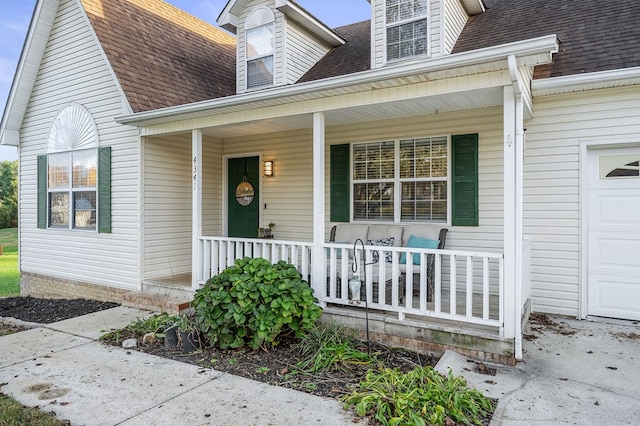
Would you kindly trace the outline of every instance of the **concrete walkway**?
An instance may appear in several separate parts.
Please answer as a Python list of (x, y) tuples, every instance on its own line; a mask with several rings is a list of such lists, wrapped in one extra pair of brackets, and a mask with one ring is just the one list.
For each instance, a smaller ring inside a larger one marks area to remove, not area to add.
[(306, 425), (354, 425), (352, 413), (343, 410), (338, 401), (263, 383), (135, 351), (107, 346), (95, 341), (106, 330), (123, 327), (139, 318), (147, 316), (149, 312), (123, 307), (112, 309), (0, 337), (0, 389), (24, 404), (55, 412), (60, 419), (67, 419), (74, 425)]
[[(319, 397), (139, 352), (103, 345), (95, 340), (107, 330), (120, 328), (150, 313), (130, 308), (119, 307), (0, 337), (0, 389), (24, 404), (56, 412), (59, 418), (71, 420), (72, 425), (320, 425), (354, 425), (352, 413), (342, 410), (339, 401)], [(619, 321), (581, 321), (554, 318), (552, 323), (537, 325), (530, 332), (535, 338), (524, 342), (526, 361), (513, 367), (475, 363), (450, 351), (441, 359), (437, 368), (446, 374), (450, 367), (456, 375), (463, 375), (468, 383), (500, 401), (491, 425), (609, 425), (640, 424), (640, 328), (636, 323)], [(496, 376), (478, 373), (484, 367), (496, 369)]]

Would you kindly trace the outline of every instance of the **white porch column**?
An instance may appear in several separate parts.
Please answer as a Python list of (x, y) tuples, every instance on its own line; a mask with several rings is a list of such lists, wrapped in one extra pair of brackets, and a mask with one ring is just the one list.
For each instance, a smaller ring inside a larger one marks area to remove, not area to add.
[(199, 128), (192, 131), (192, 162), (191, 166), (192, 180), (192, 287), (195, 291), (198, 287), (198, 282), (203, 279), (202, 275), (203, 251), (200, 246), (200, 238), (202, 235), (202, 144), (202, 132)]
[(521, 335), (521, 316), (522, 252), (523, 168), (523, 148), (524, 139), (522, 94), (515, 91), (513, 86), (504, 86), (504, 239), (505, 319), (504, 337), (516, 339), (514, 354), (516, 358), (522, 358)]
[(324, 293), (326, 285), (326, 274), (325, 259), (323, 247), (325, 235), (325, 117), (323, 113), (314, 113), (313, 116), (313, 244), (312, 267), (312, 286), (316, 295)]

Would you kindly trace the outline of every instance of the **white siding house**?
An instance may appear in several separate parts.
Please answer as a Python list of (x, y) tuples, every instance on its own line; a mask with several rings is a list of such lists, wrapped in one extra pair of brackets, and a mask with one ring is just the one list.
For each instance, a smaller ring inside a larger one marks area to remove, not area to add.
[[(392, 338), (423, 350), (452, 347), (470, 356), (507, 362), (522, 358), (522, 325), (530, 312), (639, 320), (640, 274), (640, 165), (640, 26), (640, 5), (618, 0), (594, 13), (585, 2), (532, 0), (371, 0), (371, 20), (331, 29), (307, 12), (303, 0), (230, 0), (216, 22), (224, 31), (158, 0), (39, 0), (0, 128), (0, 143), (20, 147), (20, 261), (22, 294), (52, 297), (86, 297), (130, 303), (138, 295), (172, 295), (189, 300), (202, 283), (244, 255), (291, 261), (311, 284), (327, 319), (338, 319), (357, 329), (364, 320), (364, 301), (371, 310), (371, 331), (381, 340)], [(84, 159), (72, 136), (52, 130), (60, 112), (71, 106), (81, 112), (96, 134), (86, 152), (99, 158), (99, 165)], [(70, 176), (87, 165), (90, 177), (70, 188), (56, 162), (60, 151), (80, 160), (67, 167)], [(364, 300), (352, 300), (346, 282), (354, 262), (364, 283)], [(95, 196), (92, 225), (79, 225), (80, 197)], [(236, 187), (250, 182), (255, 197), (237, 202)], [(258, 239), (257, 228), (274, 223), (274, 240)], [(62, 204), (69, 214), (67, 222), (54, 215)], [(630, 23), (622, 33), (609, 30), (620, 22)], [(354, 260), (354, 252), (366, 257), (372, 266)], [(361, 249), (354, 249), (355, 237), (363, 237)], [(411, 236), (428, 240), (411, 246)], [(267, 161), (274, 173), (265, 175)]]
[[(51, 276), (79, 282), (90, 282), (98, 285), (131, 290), (139, 289), (138, 197), (140, 189), (137, 183), (138, 148), (136, 131), (133, 127), (117, 125), (112, 118), (130, 109), (123, 109), (122, 94), (117, 85), (114, 76), (86, 17), (75, 0), (61, 1), (41, 62), (36, 65), (38, 70), (21, 127), (20, 140), (20, 267), (24, 283), (34, 276)], [(47, 152), (48, 135), (52, 121), (60, 110), (72, 102), (82, 104), (95, 120), (101, 145), (112, 147), (113, 232), (109, 234), (63, 229), (41, 230), (36, 225), (37, 185), (37, 156)]]

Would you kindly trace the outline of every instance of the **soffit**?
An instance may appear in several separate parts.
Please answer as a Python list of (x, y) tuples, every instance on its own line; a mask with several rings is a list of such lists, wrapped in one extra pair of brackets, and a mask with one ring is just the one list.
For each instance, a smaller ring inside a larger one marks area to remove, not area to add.
[[(501, 106), (503, 102), (503, 91), (501, 86), (483, 89), (438, 95), (409, 100), (398, 101), (330, 110), (325, 112), (325, 123), (326, 127), (395, 119), (425, 115), (434, 115), (452, 112), (474, 110)], [(313, 122), (311, 114), (305, 113), (279, 118), (273, 118), (229, 125), (201, 129), (205, 135), (222, 139), (236, 137), (304, 129), (311, 129)]]

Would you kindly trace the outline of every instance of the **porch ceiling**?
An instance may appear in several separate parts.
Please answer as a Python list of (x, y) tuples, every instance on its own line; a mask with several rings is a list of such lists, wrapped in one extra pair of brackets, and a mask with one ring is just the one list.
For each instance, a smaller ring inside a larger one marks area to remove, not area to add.
[[(482, 89), (437, 95), (402, 101), (390, 102), (324, 111), (326, 127), (393, 119), (423, 115), (429, 115), (502, 106), (503, 102), (503, 92), (501, 86)], [(301, 113), (279, 118), (272, 118), (222, 126), (203, 128), (203, 135), (219, 138), (229, 138), (311, 128), (312, 124), (311, 113)]]

